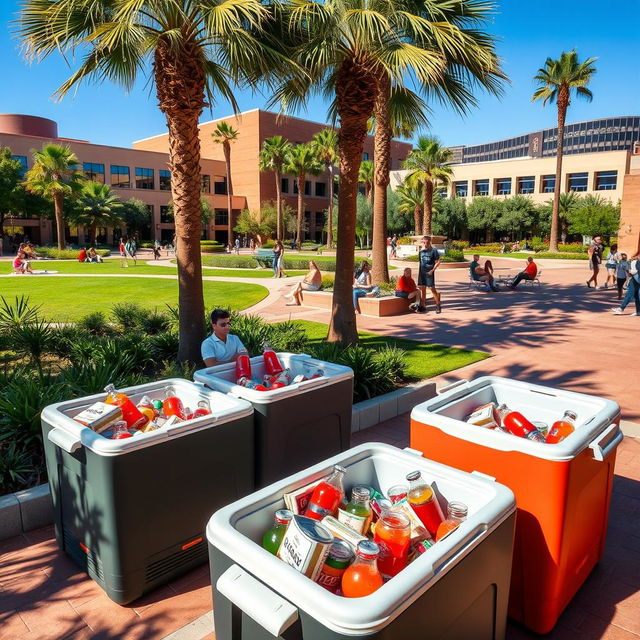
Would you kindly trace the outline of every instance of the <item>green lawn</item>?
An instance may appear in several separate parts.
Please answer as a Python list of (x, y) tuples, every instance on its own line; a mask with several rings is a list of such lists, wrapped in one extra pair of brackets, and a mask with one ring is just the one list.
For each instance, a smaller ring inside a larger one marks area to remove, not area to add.
[[(413, 378), (422, 379), (430, 378), (468, 365), (484, 359), (490, 357), (489, 353), (465, 350), (436, 344), (423, 343), (415, 341), (364, 332), (359, 332), (360, 344), (366, 347), (377, 348), (387, 346), (395, 346), (406, 351), (407, 375)], [(321, 342), (326, 339), (328, 326), (322, 323), (301, 320), (296, 322), (303, 326), (312, 342)]]
[[(20, 276), (0, 279), (0, 294), (9, 300), (24, 294), (29, 296), (31, 304), (42, 304), (42, 314), (46, 319), (59, 322), (73, 321), (93, 311), (101, 311), (108, 313), (113, 305), (119, 302), (135, 302), (146, 308), (166, 309), (165, 305), (169, 304), (173, 306), (177, 305), (177, 281), (172, 279), (136, 278), (102, 278), (98, 277), (84, 278), (57, 278), (53, 276), (39, 276)], [(268, 290), (260, 285), (205, 281), (203, 284), (206, 308), (217, 306), (241, 310), (253, 305), (267, 296)]]

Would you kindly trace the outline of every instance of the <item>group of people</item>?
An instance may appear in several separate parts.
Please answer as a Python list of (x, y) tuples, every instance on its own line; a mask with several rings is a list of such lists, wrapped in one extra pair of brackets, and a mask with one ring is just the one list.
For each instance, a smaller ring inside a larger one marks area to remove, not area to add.
[(284, 253), (285, 251), (283, 243), (279, 240), (276, 240), (272, 250), (273, 254), (272, 260), (273, 274), (272, 278), (288, 277), (284, 269)]
[(86, 262), (89, 263), (102, 263), (103, 261), (102, 257), (99, 255), (94, 247), (90, 247), (89, 249), (85, 248), (81, 249), (78, 255), (78, 261), (82, 263)]
[(36, 259), (37, 255), (33, 246), (28, 240), (19, 244), (16, 253), (16, 255), (13, 261), (13, 267), (14, 273), (21, 274), (33, 273), (31, 265), (31, 261)]
[(128, 268), (128, 260), (132, 259), (135, 267), (137, 263), (136, 253), (138, 249), (137, 240), (133, 237), (129, 238), (121, 237), (119, 241), (119, 251), (121, 262), (121, 266)]
[[(491, 260), (486, 260), (483, 267), (480, 263), (480, 255), (475, 253), (469, 267), (471, 280), (483, 283), (488, 291), (492, 291), (496, 292), (500, 290), (495, 281), (494, 270)], [(538, 273), (538, 268), (531, 255), (527, 259), (525, 268), (515, 276), (516, 277), (506, 286), (514, 291), (523, 280), (534, 281)]]

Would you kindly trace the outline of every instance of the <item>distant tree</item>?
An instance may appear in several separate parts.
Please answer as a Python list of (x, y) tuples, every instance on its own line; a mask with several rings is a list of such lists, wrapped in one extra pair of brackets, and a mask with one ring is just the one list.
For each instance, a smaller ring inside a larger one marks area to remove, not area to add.
[(531, 199), (521, 195), (516, 196), (504, 199), (502, 202), (502, 214), (496, 224), (496, 229), (505, 232), (520, 239), (528, 232), (532, 230), (536, 222), (536, 207)]
[[(206, 227), (206, 226), (214, 215), (214, 212), (206, 198), (202, 195), (200, 199), (201, 223), (202, 227)], [(173, 202), (169, 200), (167, 213), (170, 217), (174, 218), (174, 211)]]
[(589, 236), (594, 236), (599, 234), (606, 237), (616, 234), (619, 228), (620, 222), (620, 206), (597, 197), (586, 197), (574, 208), (568, 212), (568, 223), (569, 232)]
[(407, 233), (412, 229), (413, 219), (413, 211), (408, 215), (400, 210), (401, 197), (397, 190), (393, 190), (387, 186), (387, 195), (386, 199), (387, 209), (387, 232), (390, 234), (403, 235)]
[[(261, 234), (264, 238), (270, 238), (276, 236), (277, 232), (278, 210), (277, 202), (269, 201), (261, 202), (260, 222)], [(291, 233), (295, 233), (297, 223), (295, 211), (287, 203), (282, 203), (281, 207), (282, 217), (281, 223), (284, 230)], [(307, 231), (306, 227), (302, 227)]]
[(22, 180), (22, 166), (19, 160), (13, 158), (11, 149), (3, 146), (0, 150), (0, 243), (3, 235), (3, 227), (5, 218), (12, 214), (15, 214), (23, 208), (24, 204), (24, 190), (21, 184)]
[(327, 240), (326, 242), (328, 250), (333, 248), (333, 220), (335, 176), (335, 169), (339, 160), (337, 152), (338, 140), (337, 132), (333, 129), (324, 129), (314, 135), (311, 143), (314, 147), (319, 159), (325, 166), (329, 173), (329, 203), (327, 211), (328, 216), (327, 225)]
[[(560, 194), (558, 206), (558, 215), (561, 241), (565, 244), (569, 230), (569, 213), (579, 205), (582, 197), (576, 192), (565, 192)], [(538, 208), (539, 225), (545, 234), (549, 235), (554, 203), (552, 198)]]
[(90, 243), (96, 245), (97, 227), (117, 227), (123, 223), (123, 204), (119, 198), (108, 185), (93, 181), (88, 181), (83, 184), (80, 192), (68, 214), (69, 221), (88, 226), (90, 233)]
[(364, 187), (364, 195), (371, 204), (373, 200), (374, 170), (374, 165), (372, 161), (368, 160), (363, 160), (360, 165), (358, 180)]
[(269, 171), (273, 171), (276, 185), (276, 199), (277, 215), (276, 236), (279, 240), (283, 239), (283, 206), (281, 189), (282, 183), (283, 168), (285, 164), (287, 156), (292, 147), (291, 143), (281, 136), (274, 136), (264, 140), (262, 148), (259, 154), (259, 169), (264, 172)]
[(233, 230), (240, 235), (246, 235), (252, 237), (257, 237), (263, 235), (265, 225), (262, 224), (257, 213), (246, 209), (241, 211)]
[(493, 234), (498, 225), (503, 212), (503, 203), (496, 199), (489, 197), (476, 197), (467, 208), (467, 223), (470, 230), (480, 231), (485, 230), (485, 242), (493, 242)]
[(373, 208), (370, 200), (362, 194), (358, 194), (357, 198), (356, 221), (356, 235), (358, 238), (361, 250), (365, 245), (370, 247), (370, 235), (372, 227)]
[(399, 211), (407, 216), (413, 215), (414, 220), (413, 229), (415, 235), (419, 235), (422, 230), (422, 223), (424, 196), (424, 183), (413, 180), (409, 183), (405, 182), (397, 187), (397, 192), (399, 196)]
[(228, 215), (228, 238), (230, 243), (232, 236), (232, 205), (233, 189), (231, 175), (231, 143), (235, 141), (239, 135), (239, 131), (236, 130), (227, 123), (223, 121), (218, 124), (211, 135), (214, 143), (222, 145), (225, 160), (226, 174), (227, 201)]
[(120, 214), (127, 229), (127, 234), (132, 235), (137, 234), (142, 237), (146, 234), (146, 231), (150, 228), (152, 221), (152, 216), (147, 204), (139, 199), (132, 198), (122, 203), (122, 208)]
[(449, 239), (460, 239), (467, 235), (467, 219), (466, 204), (463, 198), (453, 197), (455, 198), (440, 198), (437, 203), (433, 217), (433, 230), (435, 234), (445, 236)]

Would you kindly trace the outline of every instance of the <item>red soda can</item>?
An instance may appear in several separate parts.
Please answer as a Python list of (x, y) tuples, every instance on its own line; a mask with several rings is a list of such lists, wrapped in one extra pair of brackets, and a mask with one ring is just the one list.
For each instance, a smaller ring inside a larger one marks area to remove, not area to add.
[(319, 575), (316, 580), (318, 584), (333, 593), (336, 593), (341, 584), (342, 576), (346, 569), (351, 563), (354, 555), (349, 544), (341, 539), (334, 539)]
[(263, 356), (265, 365), (265, 369), (268, 375), (277, 375), (281, 373), (284, 369), (278, 358), (276, 353), (273, 351), (268, 343), (263, 344)]

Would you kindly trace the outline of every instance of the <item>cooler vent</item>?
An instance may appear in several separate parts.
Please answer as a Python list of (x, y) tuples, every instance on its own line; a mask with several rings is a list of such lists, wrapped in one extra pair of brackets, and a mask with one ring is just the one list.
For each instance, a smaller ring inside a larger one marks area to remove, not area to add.
[(205, 561), (207, 556), (207, 547), (206, 543), (204, 540), (184, 550), (180, 550), (162, 559), (156, 561), (148, 565), (146, 570), (145, 581), (150, 584), (163, 576), (177, 571), (184, 566), (190, 565), (199, 560)]
[(100, 580), (104, 581), (104, 576), (102, 563), (96, 554), (89, 549), (83, 547), (78, 539), (67, 529), (63, 527), (63, 539), (64, 547), (68, 554), (86, 571)]

